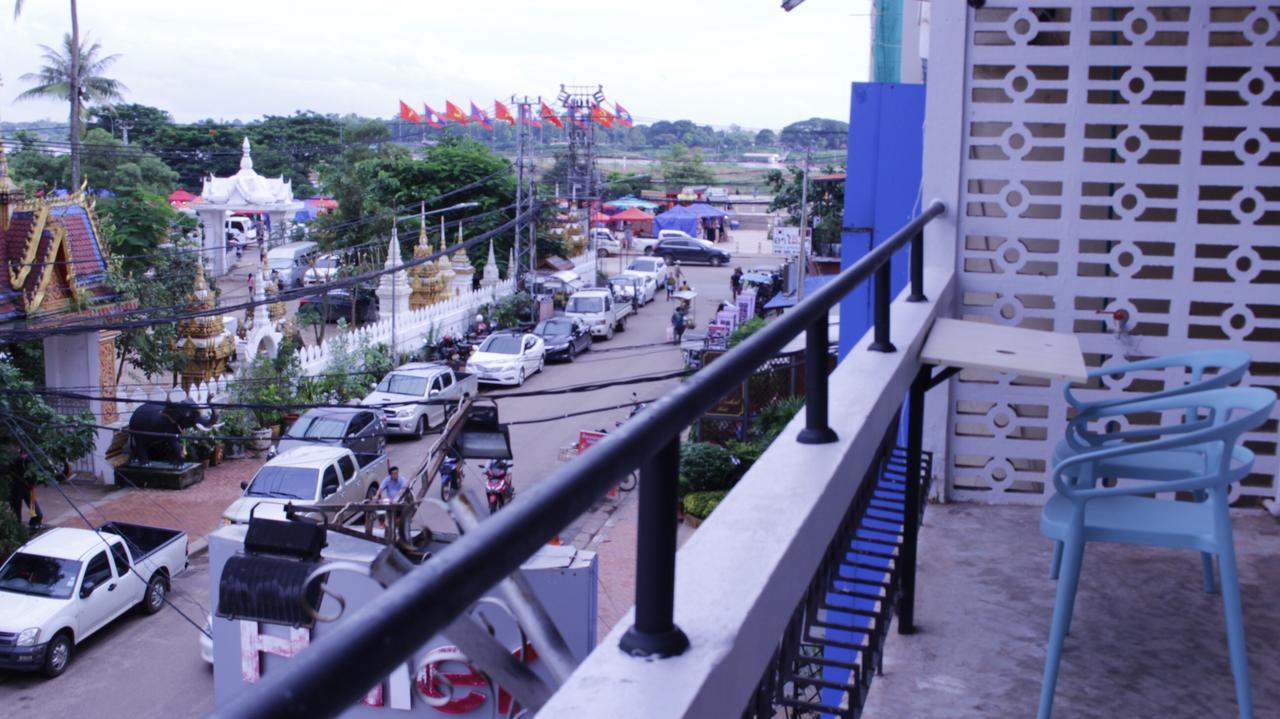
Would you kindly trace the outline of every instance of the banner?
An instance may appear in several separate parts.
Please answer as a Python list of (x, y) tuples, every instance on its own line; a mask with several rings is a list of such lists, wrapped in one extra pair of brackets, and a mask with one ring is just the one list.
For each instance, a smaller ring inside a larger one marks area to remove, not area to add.
[(705, 341), (707, 349), (721, 350), (727, 350), (729, 336), (732, 330), (730, 326), (726, 324), (715, 323), (707, 325)]
[(736, 301), (737, 309), (737, 318), (738, 324), (742, 324), (753, 318), (755, 314), (756, 295), (754, 291), (744, 291), (739, 293)]
[[(773, 254), (784, 256), (798, 256), (800, 252), (799, 227), (778, 226), (773, 229), (770, 237), (773, 248)], [(811, 251), (811, 242), (806, 242), (806, 251)]]

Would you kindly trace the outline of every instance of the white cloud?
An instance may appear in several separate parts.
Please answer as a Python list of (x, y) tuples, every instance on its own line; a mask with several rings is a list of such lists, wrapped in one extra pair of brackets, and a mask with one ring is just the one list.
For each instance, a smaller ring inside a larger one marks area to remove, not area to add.
[[(810, 0), (791, 14), (781, 11), (778, 0), (530, 0), (305, 2), (227, 0), (211, 4), (117, 1), (80, 2), (81, 29), (122, 58), (111, 74), (131, 88), (127, 100), (167, 108), (178, 120), (250, 118), (302, 109), (379, 116), (394, 114), (398, 100), (442, 106), (446, 97), (463, 106), (472, 99), (483, 106), (515, 94), (554, 97), (561, 83), (602, 84), (609, 99), (621, 101), (639, 121), (690, 119), (700, 123), (776, 128), (807, 116), (847, 117), (850, 82), (867, 78), (870, 0)], [(56, 45), (69, 26), (67, 3), (50, 0), (28, 0), (21, 19), (9, 21), (8, 0), (0, 0), (0, 68), (6, 86), (0, 89), (0, 120), (62, 118), (66, 112), (57, 102), (11, 102), (26, 86), (17, 77), (40, 67), (38, 43)]]

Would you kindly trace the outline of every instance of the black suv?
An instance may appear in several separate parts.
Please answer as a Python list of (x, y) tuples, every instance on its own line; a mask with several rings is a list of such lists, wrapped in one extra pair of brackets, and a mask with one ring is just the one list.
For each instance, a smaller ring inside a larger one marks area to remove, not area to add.
[(652, 255), (664, 258), (669, 265), (674, 261), (687, 262), (704, 262), (714, 266), (718, 266), (728, 263), (731, 259), (729, 253), (704, 240), (676, 238), (660, 240), (653, 248)]

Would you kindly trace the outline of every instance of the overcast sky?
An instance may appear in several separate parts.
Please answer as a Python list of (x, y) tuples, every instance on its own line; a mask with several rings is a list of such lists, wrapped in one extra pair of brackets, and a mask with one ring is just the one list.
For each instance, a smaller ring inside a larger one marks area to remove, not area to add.
[[(442, 111), (445, 98), (465, 107), (472, 100), (482, 107), (516, 93), (554, 97), (561, 83), (603, 84), (608, 99), (621, 102), (638, 121), (690, 119), (702, 124), (776, 128), (812, 116), (848, 119), (849, 83), (868, 77), (869, 0), (810, 0), (790, 14), (780, 10), (780, 0), (407, 0), (336, 1), (228, 0), (212, 3), (123, 0), (80, 0), (80, 27), (109, 52), (123, 55), (110, 74), (127, 85), (126, 100), (166, 108), (180, 123), (206, 118), (245, 119), (300, 110), (382, 116), (394, 113), (401, 98), (415, 106), (425, 102)], [(12, 0), (0, 0), (0, 120), (66, 119), (64, 106), (55, 101), (12, 102), (27, 85), (17, 78), (40, 67), (39, 43), (55, 46), (70, 24), (67, 0), (27, 0), (22, 17), (11, 20)]]

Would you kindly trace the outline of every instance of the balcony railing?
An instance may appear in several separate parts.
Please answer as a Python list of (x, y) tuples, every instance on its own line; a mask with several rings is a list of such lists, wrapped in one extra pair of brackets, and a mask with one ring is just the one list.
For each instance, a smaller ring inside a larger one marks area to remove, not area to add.
[[(542, 709), (553, 716), (720, 716), (743, 713), (749, 701), (767, 716), (760, 687), (776, 680), (780, 643), (804, 599), (822, 594), (812, 588), (840, 568), (824, 561), (875, 499), (869, 477), (883, 477), (890, 461), (909, 479), (922, 476), (918, 431), (907, 456), (892, 453), (885, 440), (918, 369), (916, 354), (943, 297), (950, 293), (951, 263), (927, 279), (923, 227), (946, 210), (936, 200), (909, 224), (805, 300), (622, 427), (609, 441), (559, 470), (508, 508), (487, 520), (385, 590), (361, 610), (358, 621), (347, 622), (298, 657), (289, 669), (258, 685), (215, 714), (230, 717), (332, 716), (342, 712), (579, 516), (629, 472), (641, 469), (636, 604), (631, 626), (621, 623)], [(681, 432), (801, 332), (806, 332), (806, 404), (802, 426), (798, 418), (758, 462), (681, 553), (681, 582), (677, 583), (675, 506)], [(828, 376), (828, 314), (843, 297), (873, 278), (875, 331), (853, 351), (859, 355)], [(900, 494), (902, 549), (886, 559), (896, 568), (878, 600), (888, 612), (900, 590), (909, 608), (920, 483), (906, 480), (884, 490)], [(910, 289), (891, 311), (890, 264), (894, 253), (910, 244)], [(759, 488), (778, 502), (746, 513), (761, 518), (759, 526), (735, 525), (739, 506), (760, 500)], [(734, 550), (753, 552), (742, 568)], [(828, 402), (832, 389), (843, 401), (833, 409)], [(656, 671), (651, 685), (641, 678)]]

